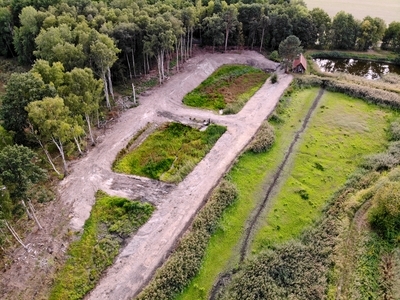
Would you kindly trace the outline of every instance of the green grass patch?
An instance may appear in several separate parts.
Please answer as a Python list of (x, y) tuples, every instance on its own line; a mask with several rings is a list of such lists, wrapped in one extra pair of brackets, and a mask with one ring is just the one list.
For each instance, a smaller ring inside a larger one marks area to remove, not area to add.
[(93, 207), (89, 218), (85, 223), (83, 233), (79, 240), (72, 242), (69, 247), (67, 254), (68, 258), (65, 264), (59, 272), (57, 276), (49, 299), (82, 299), (85, 294), (93, 288), (106, 268), (111, 265), (125, 239), (147, 221), (155, 208), (149, 204), (133, 201), (123, 198), (110, 196), (99, 190), (96, 195), (96, 202)]
[(168, 182), (180, 182), (210, 150), (222, 134), (226, 131), (225, 127), (213, 124), (207, 127), (206, 131), (201, 131), (179, 123), (169, 123), (163, 125), (152, 134), (140, 145), (135, 149), (114, 163), (114, 171), (143, 176)]
[(388, 110), (383, 110), (359, 100), (354, 99), (342, 94), (326, 92), (321, 101), (302, 139), (293, 162), (285, 173), (290, 174), (282, 184), (278, 195), (272, 200), (270, 208), (255, 237), (252, 249), (256, 253), (274, 244), (288, 240), (297, 236), (309, 225), (319, 218), (322, 209), (335, 190), (345, 182), (347, 177), (360, 165), (365, 155), (381, 151), (387, 143), (387, 132), (388, 122), (393, 114)]
[(294, 96), (292, 100), (287, 99), (278, 106), (277, 111), (277, 115), (273, 117), (276, 137), (275, 142), (269, 152), (256, 154), (251, 151), (244, 153), (226, 177), (237, 187), (238, 193), (238, 200), (230, 207), (225, 212), (218, 226), (216, 231), (211, 238), (201, 270), (188, 287), (177, 299), (206, 299), (219, 273), (235, 266), (238, 260), (238, 251), (237, 247), (244, 229), (244, 225), (246, 221), (258, 202), (264, 197), (263, 190), (264, 183), (278, 166), (284, 155), (285, 149), (287, 149), (300, 125), (299, 120), (303, 119), (317, 94), (318, 90), (315, 88), (302, 91)]
[(259, 69), (250, 66), (240, 65), (223, 65), (191, 92), (186, 95), (183, 100), (183, 103), (189, 106), (197, 107), (214, 110), (219, 110), (223, 109), (225, 114), (234, 114), (240, 111), (240, 110), (245, 104), (265, 82), (269, 76), (268, 74)]

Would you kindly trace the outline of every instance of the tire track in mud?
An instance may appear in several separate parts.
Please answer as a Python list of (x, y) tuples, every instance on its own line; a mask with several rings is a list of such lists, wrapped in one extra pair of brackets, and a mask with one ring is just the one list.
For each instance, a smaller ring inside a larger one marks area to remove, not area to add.
[[(243, 263), (248, 251), (249, 246), (254, 232), (255, 227), (259, 219), (269, 200), (271, 195), (278, 183), (283, 171), (288, 163), (290, 157), (293, 153), (293, 149), (297, 144), (301, 135), (307, 127), (310, 120), (312, 114), (317, 107), (323, 95), (325, 90), (321, 88), (318, 94), (314, 100), (312, 105), (308, 111), (300, 129), (296, 133), (293, 140), (290, 145), (283, 159), (276, 172), (273, 176), (272, 181), (267, 190), (265, 196), (263, 200), (257, 208), (254, 215), (249, 222), (249, 225), (246, 229), (244, 235), (244, 239), (240, 248), (240, 253), (239, 264)], [(219, 275), (218, 279), (214, 285), (211, 291), (209, 299), (214, 300), (223, 288), (229, 283), (231, 279), (232, 271), (228, 271)]]

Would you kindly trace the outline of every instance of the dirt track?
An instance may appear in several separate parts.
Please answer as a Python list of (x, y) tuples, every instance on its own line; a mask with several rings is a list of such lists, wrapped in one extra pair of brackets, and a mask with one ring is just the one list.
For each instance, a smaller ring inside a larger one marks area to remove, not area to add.
[[(110, 268), (94, 290), (85, 299), (129, 299), (136, 295), (166, 257), (210, 192), (253, 136), (262, 122), (273, 110), (281, 95), (293, 78), (289, 75), (280, 74), (278, 84), (267, 83), (260, 89), (237, 115), (222, 116), (209, 111), (192, 109), (182, 106), (181, 100), (185, 94), (194, 88), (222, 64), (237, 63), (248, 64), (264, 69), (275, 69), (277, 65), (256, 52), (244, 51), (239, 54), (232, 53), (220, 54), (200, 54), (186, 62), (183, 71), (175, 75), (162, 86), (155, 89), (140, 98), (140, 105), (123, 113), (116, 123), (101, 136), (98, 145), (83, 158), (72, 164), (70, 175), (59, 184), (60, 202), (69, 210), (70, 226), (73, 230), (81, 230), (94, 202), (94, 194), (99, 188), (110, 194), (152, 202), (157, 208), (150, 220), (140, 229), (118, 257), (114, 265)], [(210, 120), (215, 123), (227, 126), (228, 130), (218, 141), (211, 151), (179, 185), (171, 185), (148, 179), (111, 173), (111, 165), (119, 150), (123, 148), (135, 133), (149, 122), (159, 124), (166, 121), (176, 120), (185, 123), (194, 120)], [(31, 282), (27, 278), (46, 278), (46, 268), (36, 269), (35, 273), (21, 278), (20, 282), (15, 284), (24, 290)], [(50, 232), (42, 243), (54, 243)], [(8, 285), (9, 295), (15, 294), (10, 284), (5, 281), (3, 285)], [(12, 267), (9, 274), (3, 274), (3, 280), (12, 274)]]
[[(179, 185), (170, 188), (167, 194), (159, 194), (157, 201), (151, 201), (157, 205), (157, 209), (150, 220), (141, 228), (125, 248), (97, 286), (85, 299), (129, 299), (138, 293), (145, 283), (149, 280), (156, 269), (164, 260), (210, 192), (250, 140), (262, 122), (272, 111), (283, 92), (292, 80), (291, 76), (282, 74), (279, 78), (279, 84), (274, 85), (267, 83), (256, 93), (238, 115), (221, 116), (208, 111), (191, 109), (182, 106), (181, 101), (182, 97), (212, 73), (218, 66), (228, 63), (244, 63), (254, 65), (258, 67), (272, 69), (276, 68), (276, 64), (266, 60), (263, 56), (253, 52), (244, 52), (240, 54), (207, 54), (193, 58), (188, 62), (183, 73), (176, 75), (162, 87), (156, 90), (142, 102), (138, 108), (126, 113), (120, 121), (123, 125), (117, 124), (113, 131), (117, 132), (127, 130), (124, 135), (120, 134), (118, 138), (106, 139), (101, 147), (106, 143), (115, 147), (114, 153), (107, 155), (109, 161), (102, 163), (103, 167), (111, 165), (112, 160), (119, 149), (127, 142), (134, 132), (133, 128), (127, 128), (128, 121), (134, 119), (135, 128), (139, 129), (147, 122), (158, 122), (167, 117), (184, 122), (194, 118), (201, 120), (211, 119), (212, 122), (228, 126), (228, 130), (218, 141), (211, 151), (185, 179)], [(78, 209), (72, 221), (73, 225), (79, 228), (86, 217), (82, 215), (83, 210)], [(104, 182), (100, 180), (97, 188), (105, 189)], [(108, 184), (106, 192), (113, 193)], [(71, 175), (67, 180), (73, 180)], [(92, 156), (97, 160), (101, 158)], [(85, 212), (88, 217), (89, 211)], [(108, 179), (107, 184), (112, 180)]]

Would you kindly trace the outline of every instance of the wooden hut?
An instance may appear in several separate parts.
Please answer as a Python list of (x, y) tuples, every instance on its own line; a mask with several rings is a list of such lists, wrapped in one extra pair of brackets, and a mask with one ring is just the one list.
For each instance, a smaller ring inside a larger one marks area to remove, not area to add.
[(303, 55), (304, 54), (300, 54), (294, 61), (292, 67), (292, 71), (298, 73), (303, 73), (306, 71), (307, 67), (307, 61)]

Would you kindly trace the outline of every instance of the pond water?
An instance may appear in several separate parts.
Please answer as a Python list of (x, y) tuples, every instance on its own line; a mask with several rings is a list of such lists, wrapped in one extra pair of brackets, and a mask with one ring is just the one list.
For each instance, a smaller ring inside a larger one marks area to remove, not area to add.
[(317, 58), (312, 60), (319, 65), (322, 72), (328, 72), (332, 73), (337, 72), (348, 73), (354, 75), (361, 76), (366, 78), (375, 80), (380, 78), (384, 75), (390, 73), (395, 73), (400, 75), (400, 66), (386, 63), (378, 62), (374, 62), (365, 60), (351, 59), (325, 59)]

